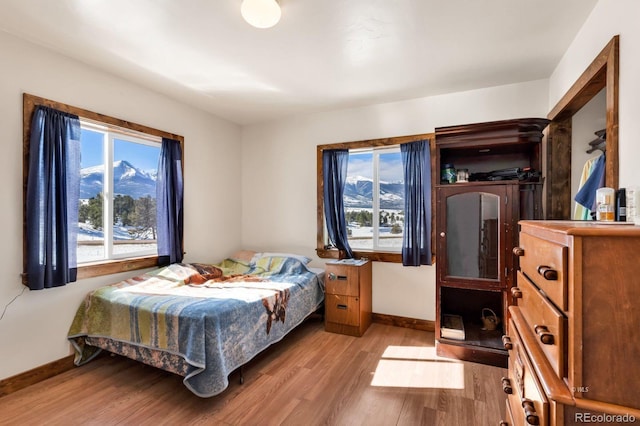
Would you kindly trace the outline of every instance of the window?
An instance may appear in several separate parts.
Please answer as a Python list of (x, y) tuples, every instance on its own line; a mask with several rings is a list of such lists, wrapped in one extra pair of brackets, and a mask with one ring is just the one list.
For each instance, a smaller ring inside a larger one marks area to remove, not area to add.
[[(81, 141), (81, 179), (77, 251), (78, 267), (77, 279), (152, 267), (158, 264), (156, 240), (155, 183), (162, 138), (177, 140), (184, 147), (184, 137), (31, 95), (23, 94), (23, 149), (24, 187), (26, 192), (27, 171), (29, 166), (29, 143), (31, 118), (37, 105), (42, 105), (79, 116), (82, 128)], [(26, 271), (26, 225), (23, 255)], [(26, 221), (26, 203), (24, 215)]]
[(347, 223), (349, 244), (353, 250), (368, 250), (377, 251), (400, 252), (402, 246), (404, 219), (404, 186), (402, 161), (399, 146), (387, 148), (371, 148), (350, 150), (344, 198), (345, 217)]
[(143, 135), (139, 136), (128, 135), (116, 128), (110, 128), (81, 119), (82, 130), (81, 141), (81, 172), (77, 254), (78, 264), (114, 259), (157, 254), (156, 231), (156, 176), (161, 144), (161, 138)]
[(403, 170), (400, 148), (400, 144), (426, 139), (434, 140), (433, 134), (421, 134), (409, 136), (322, 145), (317, 146), (317, 253), (320, 258), (339, 258), (338, 250), (329, 244), (326, 228), (324, 212), (323, 177), (323, 150), (328, 149), (349, 149), (349, 157), (344, 195), (345, 216), (349, 244), (357, 257), (366, 257), (375, 261), (402, 262), (401, 250), (404, 228), (404, 193)]

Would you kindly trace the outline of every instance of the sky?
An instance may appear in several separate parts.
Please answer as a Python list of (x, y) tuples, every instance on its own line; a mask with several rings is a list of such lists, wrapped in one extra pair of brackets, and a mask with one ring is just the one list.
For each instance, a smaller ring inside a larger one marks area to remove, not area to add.
[[(393, 153), (385, 153), (381, 154), (379, 163), (380, 169), (380, 180), (386, 182), (394, 182), (403, 181), (404, 178), (403, 173), (401, 152), (395, 152)], [(372, 168), (372, 152), (364, 153), (350, 153), (349, 158), (347, 175), (351, 176), (360, 176), (371, 179), (373, 171)]]
[[(160, 144), (156, 147), (115, 139), (114, 148), (114, 161), (122, 160), (126, 160), (137, 168), (147, 171), (155, 171), (158, 167), (158, 159), (160, 148)], [(82, 129), (81, 140), (81, 150), (82, 154), (81, 163), (81, 168), (84, 168), (103, 164), (103, 145), (102, 143), (103, 135), (98, 132), (86, 129)]]

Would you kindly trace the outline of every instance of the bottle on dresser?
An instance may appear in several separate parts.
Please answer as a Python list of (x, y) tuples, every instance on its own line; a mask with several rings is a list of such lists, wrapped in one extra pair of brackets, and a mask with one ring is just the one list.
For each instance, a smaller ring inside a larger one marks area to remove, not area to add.
[(635, 225), (640, 225), (640, 186), (631, 186), (625, 189), (626, 195), (626, 222), (635, 222)]

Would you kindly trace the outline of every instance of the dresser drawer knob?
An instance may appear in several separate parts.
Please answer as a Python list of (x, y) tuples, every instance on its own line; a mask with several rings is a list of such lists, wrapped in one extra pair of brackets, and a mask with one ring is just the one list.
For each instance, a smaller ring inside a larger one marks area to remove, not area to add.
[(552, 281), (554, 281), (558, 279), (558, 275), (557, 271), (548, 266), (543, 265), (539, 265), (537, 269), (538, 273), (542, 276), (547, 280)]
[(539, 336), (540, 341), (544, 344), (549, 345), (553, 345), (554, 343), (554, 338), (553, 334), (549, 333), (549, 331), (547, 327), (543, 325), (535, 325), (534, 328), (535, 333)]
[(503, 335), (502, 338), (503, 345), (506, 350), (511, 350), (513, 347), (513, 345), (509, 336), (507, 335)]
[(512, 251), (514, 255), (520, 257), (524, 256), (525, 252), (525, 251), (523, 248), (519, 247), (514, 247)]
[(522, 298), (522, 291), (517, 287), (512, 287), (511, 289), (512, 297), (517, 299)]
[(536, 413), (534, 404), (531, 400), (522, 398), (522, 405), (527, 423), (533, 425), (540, 425), (540, 420)]
[(512, 385), (511, 387), (510, 379), (504, 377), (501, 379), (503, 392), (506, 394), (512, 394), (513, 392)]

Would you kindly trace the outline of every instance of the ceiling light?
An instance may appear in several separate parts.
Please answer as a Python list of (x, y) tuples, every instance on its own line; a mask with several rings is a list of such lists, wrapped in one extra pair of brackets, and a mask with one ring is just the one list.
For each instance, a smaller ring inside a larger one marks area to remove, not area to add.
[(241, 7), (241, 13), (246, 22), (257, 28), (271, 28), (279, 22), (281, 15), (281, 10), (277, 0), (243, 0)]

